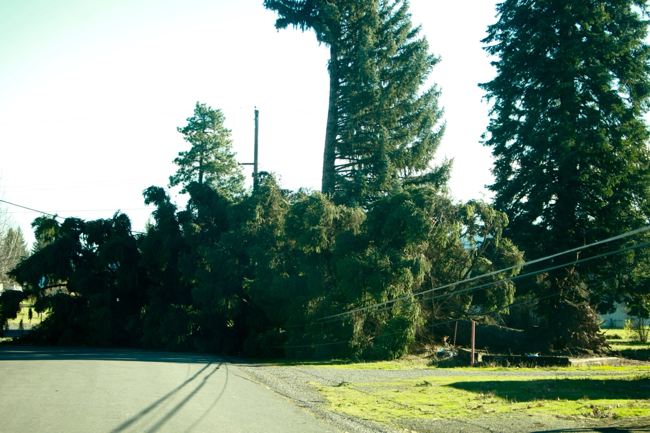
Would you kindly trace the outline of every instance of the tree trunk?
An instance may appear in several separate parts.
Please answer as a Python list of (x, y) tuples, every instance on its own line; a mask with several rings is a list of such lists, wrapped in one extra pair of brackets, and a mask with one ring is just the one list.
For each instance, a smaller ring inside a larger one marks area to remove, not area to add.
[(338, 53), (337, 46), (334, 42), (330, 47), (330, 58), (329, 69), (330, 79), (329, 100), (328, 115), (325, 140), (322, 176), (322, 187), (321, 189), (323, 194), (334, 194), (336, 185), (335, 171), (336, 149), (336, 140), (338, 132), (338, 107), (339, 85), (337, 66), (337, 57)]

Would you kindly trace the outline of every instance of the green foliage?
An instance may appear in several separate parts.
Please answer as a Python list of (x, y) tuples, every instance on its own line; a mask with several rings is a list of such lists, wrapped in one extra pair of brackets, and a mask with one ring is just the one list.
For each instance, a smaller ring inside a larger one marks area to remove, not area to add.
[[(485, 203), (454, 204), (433, 187), (411, 187), (376, 200), (368, 210), (338, 204), (320, 192), (291, 193), (281, 189), (272, 175), (264, 175), (254, 193), (232, 202), (232, 198), (196, 181), (185, 186), (190, 196), (186, 209), (179, 211), (163, 188), (151, 186), (143, 192), (145, 203), (156, 207), (146, 234), (133, 237), (127, 217), (118, 213), (112, 219), (95, 221), (38, 219), (34, 227), (45, 245), (14, 270), (15, 277), (26, 286), (28, 295), (37, 298), (35, 311), (51, 311), (47, 318), (29, 338), (43, 344), (84, 344), (98, 346), (133, 344), (176, 351), (189, 348), (272, 357), (393, 359), (405, 355), (426, 321), (505, 305), (512, 300), (513, 288), (508, 282), (456, 297), (434, 310), (416, 296), (420, 291), (520, 262), (522, 256), (501, 233), (508, 219)], [(386, 306), (347, 314), (351, 310), (367, 307), (381, 302)], [(444, 294), (453, 296), (458, 287), (450, 287)]]
[(345, 26), (345, 18), (354, 14), (358, 10), (373, 11), (379, 3), (375, 0), (361, 2), (348, 0), (333, 2), (326, 0), (312, 0), (308, 1), (298, 0), (264, 0), (264, 6), (268, 9), (276, 11), (279, 16), (275, 25), (277, 29), (283, 29), (292, 26), (303, 31), (313, 29), (319, 42), (332, 45), (340, 38)]
[[(251, 343), (245, 345), (257, 353), (275, 353), (283, 344), (290, 357), (392, 359), (405, 354), (424, 321), (434, 315), (427, 306), (423, 307), (412, 296), (436, 283), (449, 283), (469, 272), (489, 273), (499, 266), (520, 263), (521, 255), (509, 241), (499, 236), (507, 218), (484, 203), (474, 203), (464, 206), (455, 205), (431, 188), (414, 188), (376, 201), (369, 211), (335, 204), (321, 193), (304, 194), (290, 204), (277, 186), (267, 180), (252, 203), (263, 202), (264, 208), (252, 207), (245, 201), (239, 206), (255, 219), (254, 225), (250, 220), (234, 229), (238, 237), (237, 245), (251, 245), (247, 250), (254, 266), (245, 283), (252, 302), (262, 310), (268, 321), (256, 321), (261, 330), (253, 333), (251, 342), (274, 341), (273, 346), (262, 348)], [(473, 306), (487, 309), (508, 304), (513, 298), (513, 284), (502, 283), (465, 297), (454, 312), (461, 314)], [(388, 307), (368, 310), (324, 321), (318, 319), (384, 302), (390, 302)], [(470, 247), (463, 244), (461, 236), (477, 237), (480, 233), (489, 238)], [(437, 310), (438, 316), (452, 314), (448, 305), (445, 311)]]
[(169, 186), (183, 185), (182, 193), (187, 192), (187, 186), (192, 182), (208, 185), (220, 193), (235, 196), (242, 195), (244, 188), (244, 177), (232, 151), (231, 132), (223, 126), (225, 118), (220, 110), (214, 110), (205, 104), (197, 103), (194, 112), (194, 116), (187, 119), (188, 124), (184, 127), (177, 130), (184, 135), (184, 140), (192, 145), (190, 150), (180, 152), (174, 163), (179, 166), (177, 173), (170, 177)]
[[(492, 103), (492, 117), (485, 143), (493, 149), (495, 183), (489, 187), (495, 194), (495, 208), (506, 213), (511, 221), (505, 233), (533, 259), (589, 243), (644, 226), (649, 216), (650, 161), (646, 144), (650, 135), (642, 116), (647, 110), (650, 93), (649, 64), (650, 49), (645, 42), (647, 27), (645, 2), (632, 0), (566, 1), (508, 0), (498, 5), (498, 22), (489, 27), (486, 52), (498, 58), (492, 64), (497, 68), (497, 78), (481, 85)], [(539, 295), (559, 295), (541, 304), (548, 318), (554, 307), (565, 301), (581, 304), (587, 293), (576, 289), (589, 287), (591, 302), (611, 305), (617, 295), (642, 290), (648, 273), (635, 274), (646, 267), (647, 254), (632, 251), (565, 270), (555, 271), (520, 289), (532, 290)], [(575, 256), (560, 259), (567, 261), (575, 260)]]
[(336, 195), (338, 203), (365, 206), (385, 194), (400, 189), (403, 184), (431, 184), (437, 187), (443, 186), (449, 175), (450, 164), (446, 162), (440, 167), (431, 169), (430, 164), (443, 134), (442, 111), (438, 104), (439, 91), (435, 86), (425, 91), (421, 89), (438, 59), (428, 53), (428, 44), (425, 38), (419, 38), (420, 28), (413, 28), (408, 10), (408, 2), (402, 0), (361, 2), (352, 0), (334, 2), (322, 1), (266, 0), (264, 6), (279, 13), (275, 26), (279, 29), (292, 25), (303, 30), (313, 29), (319, 41), (330, 47), (329, 73), (330, 77), (330, 94), (323, 166), (322, 193)]
[(0, 293), (0, 333), (1, 333), (9, 319), (15, 319), (20, 311), (21, 302), (26, 298), (26, 294), (21, 291), (15, 290), (6, 290)]
[(444, 132), (442, 121), (443, 110), (438, 105), (439, 91), (436, 86), (423, 90), (429, 74), (440, 59), (428, 53), (429, 47), (426, 39), (419, 36), (420, 28), (412, 26), (407, 2), (399, 1), (379, 2), (372, 14), (368, 12), (359, 13), (346, 27), (350, 33), (339, 42), (336, 72), (339, 84), (335, 174), (335, 190), (340, 202), (364, 205), (387, 193), (400, 190), (402, 185), (431, 184), (438, 188), (445, 184), (449, 176), (450, 162), (432, 170), (430, 164)]
[(164, 348), (170, 350), (182, 349), (188, 346), (187, 335), (191, 333), (195, 326), (191, 295), (192, 284), (183, 273), (180, 264), (183, 256), (189, 254), (190, 249), (182, 232), (176, 211), (176, 207), (162, 188), (151, 186), (143, 192), (146, 204), (154, 204), (157, 208), (153, 213), (154, 223), (143, 239), (140, 246), (142, 253), (140, 264), (146, 269), (148, 285), (146, 289), (148, 300), (143, 313), (143, 329), (142, 342), (147, 347)]
[[(469, 264), (463, 277), (488, 274), (497, 270), (510, 268), (524, 262), (523, 255), (510, 239), (503, 237), (503, 231), (508, 225), (508, 218), (506, 214), (498, 211), (493, 207), (482, 201), (473, 200), (464, 205), (461, 211), (464, 217), (461, 236), (469, 254)], [(490, 277), (481, 279), (481, 284), (494, 283), (491, 287), (474, 292), (472, 296), (472, 304), (480, 310), (487, 311), (503, 307), (512, 303), (515, 296), (515, 285), (510, 281), (498, 282), (519, 275), (520, 268), (516, 268)]]
[(280, 288), (283, 281), (287, 279), (291, 266), (288, 255), (290, 247), (285, 238), (284, 221), (290, 206), (289, 201), (272, 176), (262, 177), (254, 194), (235, 206), (232, 213), (232, 228), (224, 237), (224, 242), (231, 246), (232, 252), (242, 272), (242, 285), (255, 308), (259, 316), (249, 319), (251, 336), (277, 330), (288, 321), (292, 314), (301, 314), (301, 310), (295, 310), (284, 302), (292, 296)]
[(648, 343), (648, 337), (650, 334), (650, 324), (648, 320), (638, 316), (631, 319), (627, 319), (625, 325), (625, 331), (635, 334), (636, 338), (642, 343)]
[(179, 210), (163, 187), (151, 186), (143, 192), (145, 204), (156, 207), (144, 234), (132, 235), (128, 218), (118, 213), (108, 220), (85, 221), (71, 217), (60, 223), (54, 218), (38, 218), (34, 223), (37, 245), (33, 255), (22, 261), (11, 275), (26, 287), (26, 295), (36, 298), (36, 312), (48, 310), (48, 317), (29, 337), (44, 344), (77, 344), (99, 346), (138, 344), (152, 348), (183, 350), (193, 348), (266, 357), (395, 359), (407, 353), (415, 339), (428, 338), (436, 321), (506, 307), (514, 298), (514, 284), (501, 280), (517, 274), (517, 270), (489, 277), (490, 286), (474, 290), (473, 285), (452, 283), (521, 263), (523, 254), (503, 235), (509, 217), (483, 202), (454, 203), (445, 193), (450, 163), (434, 168), (430, 163), (444, 131), (437, 87), (422, 89), (437, 58), (428, 53), (428, 43), (411, 23), (406, 0), (371, 1), (267, 0), (264, 6), (278, 12), (277, 28), (296, 27), (315, 30), (318, 40), (330, 46), (330, 98), (322, 192), (282, 190), (272, 174), (261, 173), (254, 191), (244, 192), (242, 175), (231, 151), (230, 131), (224, 128), (222, 112), (198, 103), (185, 128), (177, 128), (191, 146), (174, 160), (179, 170), (170, 177), (170, 187), (180, 185), (189, 198), (186, 208)]
[(179, 213), (179, 219), (189, 250), (180, 263), (182, 274), (191, 281), (192, 304), (197, 311), (197, 318), (198, 329), (192, 337), (199, 340), (203, 348), (226, 351), (239, 351), (246, 334), (245, 317), (248, 313), (247, 304), (248, 300), (242, 286), (244, 274), (240, 259), (234, 252), (232, 246), (225, 241), (224, 235), (229, 232), (231, 222), (229, 213), (233, 205), (229, 198), (204, 185), (193, 183), (187, 187), (191, 197), (186, 211)]
[(46, 241), (46, 245), (24, 260), (9, 274), (24, 287), (25, 295), (36, 299), (35, 308), (37, 312), (52, 311), (35, 334), (32, 338), (50, 344), (86, 344), (96, 346), (131, 345), (139, 339), (139, 314), (145, 299), (140, 285), (146, 278), (138, 264), (140, 255), (137, 240), (131, 233), (130, 221), (126, 215), (117, 213), (111, 219), (86, 222), (70, 217), (60, 224), (54, 218), (37, 218), (34, 223), (37, 240)]

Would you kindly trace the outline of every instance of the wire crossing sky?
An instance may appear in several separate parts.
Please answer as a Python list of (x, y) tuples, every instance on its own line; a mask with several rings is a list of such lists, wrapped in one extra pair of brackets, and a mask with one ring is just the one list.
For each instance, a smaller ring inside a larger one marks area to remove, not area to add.
[[(0, 123), (0, 199), (49, 213), (88, 219), (107, 218), (120, 208), (131, 217), (134, 230), (142, 230), (152, 209), (144, 207), (142, 191), (150, 185), (167, 186), (169, 176), (176, 171), (172, 161), (187, 145), (175, 128), (185, 124), (197, 100), (223, 110), (241, 163), (253, 162), (254, 106), (260, 110), (260, 170), (275, 172), (286, 189), (319, 189), (328, 99), (327, 46), (319, 46), (313, 33), (274, 29), (275, 14), (262, 8), (262, 0), (109, 0), (101, 2), (78, 0), (0, 0)], [(412, 19), (429, 41), (430, 51), (443, 59), (430, 75), (430, 84), (437, 83), (441, 87), (447, 130), (437, 158), (455, 158), (450, 189), (459, 201), (482, 197), (485, 184), (492, 183), (490, 150), (479, 144), (488, 122), (488, 107), (477, 84), (492, 79), (494, 72), (480, 42), (489, 24), (495, 23), (495, 0), (472, 0), (465, 2), (436, 2), (429, 0), (411, 0)], [(20, 208), (5, 206), (30, 243), (33, 239), (30, 224), (38, 214)], [(244, 168), (250, 184), (251, 168)]]

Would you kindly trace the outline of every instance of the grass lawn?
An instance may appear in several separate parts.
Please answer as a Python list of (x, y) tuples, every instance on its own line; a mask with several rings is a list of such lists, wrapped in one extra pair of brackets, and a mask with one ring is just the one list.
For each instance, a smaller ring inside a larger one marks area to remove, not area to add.
[[(490, 376), (470, 377), (464, 376), (434, 377), (349, 384), (345, 382), (337, 386), (327, 386), (315, 384), (326, 397), (331, 410), (379, 423), (392, 423), (400, 420), (416, 418), (467, 418), (512, 413), (562, 416), (594, 419), (603, 418), (629, 418), (650, 416), (650, 366), (629, 366), (617, 367), (603, 366), (599, 367), (580, 367), (516, 368), (517, 372), (528, 372), (532, 376)], [(389, 370), (436, 369), (429, 358), (416, 357), (393, 361), (358, 363), (347, 362), (311, 363), (302, 366), (320, 368)], [(650, 344), (635, 342), (633, 334), (618, 330), (607, 330), (605, 334), (613, 351), (619, 351), (630, 358), (650, 360)], [(589, 376), (562, 378), (534, 375), (543, 371), (578, 371), (591, 372)], [(506, 367), (482, 367), (480, 371), (516, 371)], [(477, 371), (473, 367), (454, 368), (453, 371)], [(616, 376), (606, 376), (610, 372), (617, 372)]]
[(618, 376), (595, 376), (568, 378), (552, 378), (540, 376), (436, 377), (354, 384), (343, 383), (338, 386), (317, 385), (328, 400), (330, 409), (342, 413), (377, 422), (389, 423), (406, 418), (469, 418), (501, 413), (541, 414), (593, 418), (614, 418), (650, 416), (650, 377), (647, 373)]
[(637, 340), (635, 333), (621, 329), (607, 329), (603, 331), (612, 351), (620, 352), (623, 356), (628, 358), (646, 361), (650, 361), (650, 343), (643, 343)]
[[(424, 358), (418, 361), (416, 360), (403, 360), (368, 362), (353, 363), (335, 362), (284, 363), (278, 362), (269, 365), (288, 366), (294, 365), (304, 368), (320, 368), (350, 370), (418, 370), (429, 369), (433, 370), (439, 368), (436, 364), (432, 364), (430, 360)], [(558, 371), (567, 372), (583, 371), (592, 373), (601, 371), (605, 374), (611, 372), (637, 374), (646, 374), (650, 375), (650, 366), (641, 365), (639, 366), (596, 366), (562, 367), (557, 366), (547, 367), (522, 367), (488, 366), (473, 367), (465, 366), (455, 366), (451, 368), (454, 371), (466, 371), (470, 372), (479, 370), (483, 372), (497, 371), (538, 372)]]
[(47, 315), (46, 311), (40, 315), (34, 311), (31, 322), (30, 322), (29, 317), (29, 310), (32, 306), (27, 304), (23, 304), (23, 307), (15, 319), (11, 319), (7, 322), (11, 325), (18, 326), (21, 320), (23, 320), (23, 326), (27, 327), (31, 323), (31, 326), (35, 326), (41, 323), (41, 322)]
[[(496, 414), (515, 413), (590, 418), (625, 418), (650, 416), (650, 366), (605, 367), (536, 368), (532, 369), (518, 368), (517, 372), (528, 372), (532, 376), (482, 376), (476, 377), (458, 376), (395, 380), (353, 384), (343, 383), (337, 386), (316, 385), (327, 398), (331, 410), (376, 422), (391, 423), (401, 420), (416, 418), (471, 418)], [(347, 363), (343, 362), (320, 364), (319, 368), (388, 370), (403, 369), (434, 369), (430, 358), (407, 359), (402, 360), (366, 363)], [(633, 334), (618, 330), (606, 330), (605, 334), (613, 350), (635, 359), (650, 359), (650, 344), (635, 342)], [(580, 377), (562, 378), (534, 375), (541, 371), (586, 371), (593, 375)], [(483, 367), (480, 371), (515, 371), (505, 367)], [(477, 370), (468, 367), (452, 369), (456, 371)], [(607, 372), (617, 372), (616, 376), (607, 376)]]

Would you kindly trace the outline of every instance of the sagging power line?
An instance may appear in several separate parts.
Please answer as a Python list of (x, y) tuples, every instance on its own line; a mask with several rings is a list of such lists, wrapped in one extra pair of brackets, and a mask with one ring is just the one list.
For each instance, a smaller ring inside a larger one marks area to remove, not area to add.
[(38, 210), (28, 207), (20, 205), (3, 200), (0, 199), (0, 203), (1, 202), (17, 207), (29, 210), (38, 213), (51, 216), (55, 218), (65, 219), (62, 217), (58, 216), (58, 215), (43, 211)]
[[(473, 277), (447, 284), (416, 293), (396, 298), (395, 299), (358, 308), (319, 319), (321, 321), (336, 317), (343, 316), (366, 310), (389, 305), (400, 301), (407, 300), (415, 296), (418, 296), (478, 280), (484, 278), (497, 275), (508, 271), (528, 266), (549, 260), (568, 254), (589, 248), (618, 240), (645, 232), (650, 230), (650, 226), (646, 226), (639, 229), (633, 230), (619, 235), (578, 247), (533, 260), (485, 274)], [(547, 270), (551, 270), (571, 265), (571, 263), (567, 263)], [(508, 280), (499, 280), (499, 283)], [(583, 262), (578, 260), (575, 264)]]

